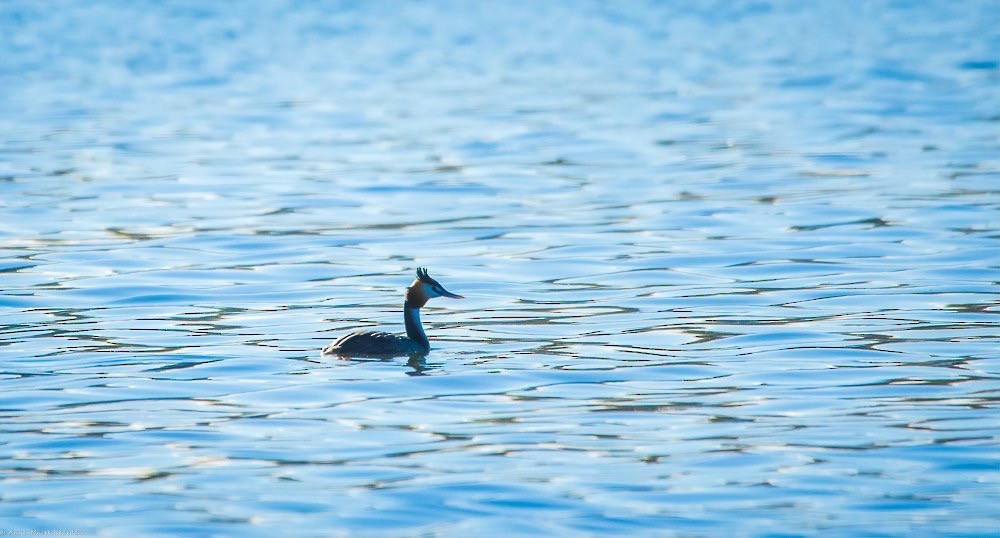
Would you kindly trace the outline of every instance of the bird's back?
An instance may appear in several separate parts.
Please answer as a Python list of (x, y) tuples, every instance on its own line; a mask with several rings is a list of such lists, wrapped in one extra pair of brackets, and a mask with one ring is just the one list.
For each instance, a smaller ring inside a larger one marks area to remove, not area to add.
[(425, 353), (429, 350), (410, 338), (381, 331), (362, 331), (348, 334), (335, 341), (323, 349), (323, 354), (330, 355), (369, 357), (383, 357), (409, 355), (421, 353)]

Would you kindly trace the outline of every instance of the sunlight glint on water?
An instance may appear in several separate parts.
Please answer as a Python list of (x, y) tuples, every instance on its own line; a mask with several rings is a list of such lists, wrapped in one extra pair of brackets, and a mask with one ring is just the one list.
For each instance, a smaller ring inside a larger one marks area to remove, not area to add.
[[(5, 2), (0, 8), (0, 351), (0, 531), (64, 531), (105, 535), (542, 535), (981, 534), (1000, 525), (998, 275), (1000, 68), (996, 1), (963, 2), (479, 3), (441, 1), (418, 3)], [(318, 354), (336, 336), (368, 327), (402, 331), (402, 291), (422, 265), (465, 300), (433, 303), (422, 314), (435, 349), (423, 359), (337, 361)]]

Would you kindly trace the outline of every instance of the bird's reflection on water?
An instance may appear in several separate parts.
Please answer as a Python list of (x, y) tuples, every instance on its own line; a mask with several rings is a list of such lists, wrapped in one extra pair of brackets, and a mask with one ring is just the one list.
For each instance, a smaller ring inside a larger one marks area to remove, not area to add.
[[(428, 354), (413, 354), (407, 357), (339, 357), (334, 359), (337, 363), (344, 364), (364, 364), (369, 363), (396, 364), (409, 369), (404, 372), (409, 376), (422, 376), (427, 375), (432, 371), (441, 369), (443, 364), (440, 362), (428, 362), (428, 355), (433, 354), (433, 351)], [(325, 358), (320, 360), (311, 359), (309, 362), (313, 362), (319, 364), (331, 364), (331, 359)]]

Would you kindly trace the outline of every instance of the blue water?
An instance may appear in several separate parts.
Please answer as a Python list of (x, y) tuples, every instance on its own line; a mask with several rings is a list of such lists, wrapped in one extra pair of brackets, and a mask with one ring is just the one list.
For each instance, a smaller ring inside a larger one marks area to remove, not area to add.
[[(448, 2), (7, 1), (0, 13), (0, 530), (112, 536), (527, 536), (998, 535), (1000, 508), (1000, 1)], [(402, 331), (402, 292), (420, 265), (465, 300), (435, 299), (422, 315), (435, 348), (424, 360), (339, 360), (320, 356), (324, 344), (359, 327)]]

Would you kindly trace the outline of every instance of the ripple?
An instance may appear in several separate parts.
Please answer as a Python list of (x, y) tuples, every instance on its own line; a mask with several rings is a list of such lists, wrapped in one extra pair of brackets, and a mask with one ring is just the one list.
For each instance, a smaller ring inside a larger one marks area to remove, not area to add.
[[(75, 4), (49, 11), (15, 0), (0, 15), (5, 99), (0, 100), (0, 419), (0, 517), (11, 532), (80, 531), (116, 536), (155, 535), (636, 535), (881, 534), (973, 535), (997, 526), (997, 428), (991, 414), (1000, 400), (1000, 341), (996, 334), (998, 208), (996, 122), (995, 6), (990, 2), (850, 5), (824, 1), (805, 8), (766, 2), (700, 5), (572, 3), (490, 5), (437, 0), (391, 7), (376, 3), (289, 6), (257, 2), (226, 6)], [(318, 351), (341, 333), (376, 326), (402, 332), (401, 295), (416, 266), (425, 266), (466, 300), (428, 305), (423, 316), (435, 349), (424, 359), (329, 360)]]

